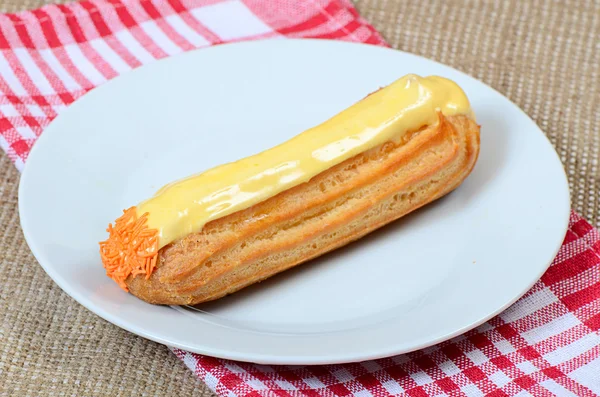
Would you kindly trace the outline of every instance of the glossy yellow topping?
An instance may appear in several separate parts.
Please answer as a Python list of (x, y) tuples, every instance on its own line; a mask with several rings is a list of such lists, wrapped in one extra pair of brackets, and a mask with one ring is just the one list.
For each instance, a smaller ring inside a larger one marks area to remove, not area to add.
[(158, 230), (159, 248), (190, 233), (200, 231), (206, 223), (256, 204), (304, 182), (351, 157), (390, 140), (400, 139), (404, 134), (424, 126), (438, 123), (437, 109), (447, 116), (458, 114), (472, 115), (468, 99), (459, 86), (451, 80), (435, 76), (425, 78), (408, 74), (367, 97), (321, 124), (308, 130), (281, 144), (268, 150), (232, 163), (225, 164), (167, 185), (159, 190), (156, 195), (137, 206), (138, 216), (148, 212), (148, 227)]

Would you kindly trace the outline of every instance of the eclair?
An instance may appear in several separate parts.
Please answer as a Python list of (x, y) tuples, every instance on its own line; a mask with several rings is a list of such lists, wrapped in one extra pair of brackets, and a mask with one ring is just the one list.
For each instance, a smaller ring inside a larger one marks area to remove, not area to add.
[(100, 255), (107, 274), (124, 290), (149, 303), (173, 305), (192, 305), (220, 298), (349, 243), (447, 194), (459, 186), (472, 171), (479, 154), (479, 130), (466, 95), (456, 83), (443, 77), (407, 75), (380, 89), (322, 123), (275, 147), (235, 162), (222, 165), (168, 184), (148, 199), (123, 211), (123, 215), (107, 227), (108, 238), (100, 243)]

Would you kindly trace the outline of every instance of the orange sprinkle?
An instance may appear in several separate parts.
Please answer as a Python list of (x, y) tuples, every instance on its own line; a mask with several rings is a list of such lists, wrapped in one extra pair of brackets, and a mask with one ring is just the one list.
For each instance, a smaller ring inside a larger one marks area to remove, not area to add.
[(107, 231), (109, 235), (108, 240), (100, 242), (100, 255), (108, 276), (112, 278), (123, 290), (128, 291), (125, 281), (130, 275), (134, 277), (141, 273), (148, 279), (156, 267), (158, 252), (158, 231), (147, 227), (148, 212), (138, 218), (135, 206), (123, 211), (123, 215), (115, 221), (114, 226), (109, 223)]

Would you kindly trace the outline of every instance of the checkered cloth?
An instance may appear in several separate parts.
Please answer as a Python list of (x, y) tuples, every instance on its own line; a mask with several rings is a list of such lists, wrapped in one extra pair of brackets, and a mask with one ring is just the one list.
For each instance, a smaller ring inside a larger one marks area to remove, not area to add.
[(314, 0), (297, 2), (293, 0), (156, 0), (99, 0), (60, 5), (51, 5), (29, 12), (0, 15), (0, 141), (0, 145), (15, 163), (18, 169), (22, 168), (32, 145), (48, 124), (63, 109), (86, 92), (118, 75), (155, 60), (198, 48), (242, 40), (284, 37), (335, 39), (381, 45), (386, 45), (379, 33), (362, 19), (348, 0)]
[[(325, 366), (265, 366), (221, 360), (174, 349), (175, 354), (217, 394), (224, 396), (381, 396), (404, 394), (412, 396), (455, 395), (528, 396), (560, 395), (587, 396), (600, 395), (600, 233), (577, 215), (573, 213), (564, 244), (551, 267), (527, 294), (503, 313), (481, 326), (459, 337), (424, 350), (404, 355), (361, 363)], [(380, 35), (361, 18), (347, 0), (314, 0), (297, 2), (292, 0), (97, 0), (86, 2), (49, 6), (34, 11), (0, 16), (0, 145), (21, 170), (32, 145), (52, 119), (64, 108), (91, 89), (122, 73), (154, 60), (193, 49), (232, 41), (276, 37), (307, 37), (335, 39), (386, 45)]]
[(175, 349), (175, 353), (212, 389), (222, 396), (372, 396), (406, 395), (416, 397), (445, 395), (454, 396), (595, 396), (600, 394), (600, 232), (573, 212), (564, 243), (550, 268), (528, 293), (503, 313), (477, 328), (453, 339), (423, 350), (389, 358), (349, 364), (321, 366), (269, 366), (221, 360)]

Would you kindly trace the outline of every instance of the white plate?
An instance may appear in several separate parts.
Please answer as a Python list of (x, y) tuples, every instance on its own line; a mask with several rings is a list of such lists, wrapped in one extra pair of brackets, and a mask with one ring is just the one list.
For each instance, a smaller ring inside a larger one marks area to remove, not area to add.
[[(134, 333), (171, 346), (218, 357), (265, 363), (296, 364), (338, 363), (389, 356), (425, 347), (469, 330), (509, 306), (541, 276), (557, 252), (566, 231), (570, 207), (567, 180), (558, 157), (540, 129), (510, 101), (484, 84), (449, 67), (406, 53), (372, 46), (316, 40), (274, 40), (217, 46), (161, 61), (113, 80), (74, 103), (46, 129), (29, 156), (20, 184), (20, 215), (25, 236), (36, 258), (59, 286), (85, 307), (107, 320)], [(106, 237), (105, 228), (125, 208), (139, 202), (167, 182), (271, 147), (322, 121), (380, 87), (407, 73), (443, 75), (458, 82), (468, 94), (482, 129), (480, 160), (471, 176), (453, 194), (345, 248), (234, 295), (201, 307), (201, 311), (150, 305), (120, 290), (104, 273), (96, 244)]]

